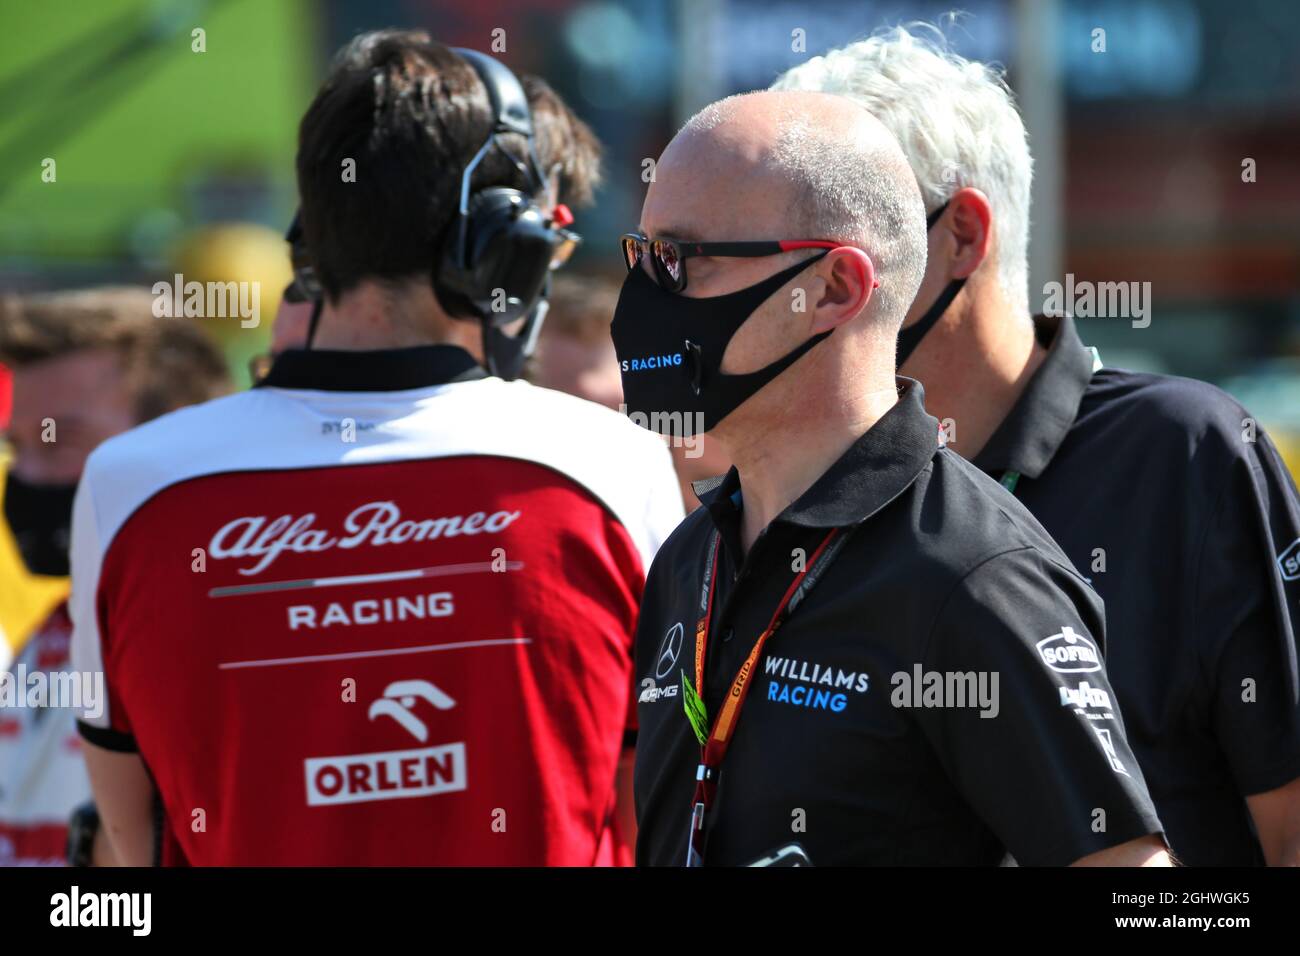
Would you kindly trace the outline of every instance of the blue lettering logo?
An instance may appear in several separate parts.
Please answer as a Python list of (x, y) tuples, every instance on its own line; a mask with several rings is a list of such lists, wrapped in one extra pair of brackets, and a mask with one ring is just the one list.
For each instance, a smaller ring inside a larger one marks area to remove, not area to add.
[(684, 359), (680, 352), (669, 355), (650, 356), (643, 358), (622, 360), (620, 364), (621, 372), (633, 372), (651, 370), (674, 366), (680, 366)]

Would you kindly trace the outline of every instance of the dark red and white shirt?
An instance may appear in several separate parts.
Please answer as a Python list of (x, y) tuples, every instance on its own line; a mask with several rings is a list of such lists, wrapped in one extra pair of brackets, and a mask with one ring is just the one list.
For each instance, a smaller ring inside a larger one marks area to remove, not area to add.
[(281, 355), (263, 387), (170, 414), (107, 442), (91, 456), (78, 492), (73, 527), (73, 664), (106, 675), (108, 706), (98, 719), (82, 718), (82, 735), (100, 746), (138, 751), (156, 783), (167, 820), (164, 862), (309, 865), (579, 865), (614, 861), (617, 839), (610, 832), (616, 765), (631, 704), (633, 633), (646, 567), (683, 513), (667, 448), (616, 413), (557, 392), (481, 376), (468, 353), (446, 346), (371, 353), (291, 352)]

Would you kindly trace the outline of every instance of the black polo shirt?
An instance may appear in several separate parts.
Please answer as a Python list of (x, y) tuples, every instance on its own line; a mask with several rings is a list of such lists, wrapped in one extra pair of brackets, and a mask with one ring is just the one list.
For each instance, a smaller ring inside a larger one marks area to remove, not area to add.
[(903, 378), (901, 400), (760, 535), (742, 562), (738, 536), (743, 498), (736, 470), (698, 491), (705, 505), (677, 527), (652, 564), (637, 633), (640, 731), (635, 772), (639, 864), (683, 863), (699, 747), (683, 710), (682, 671), (693, 672), (694, 641), (706, 555), (715, 527), (721, 532), (719, 568), (705, 675), (705, 701), (711, 721), (727, 688), (794, 577), (798, 551), (810, 556), (830, 528), (855, 528), (843, 550), (786, 624), (768, 642), (721, 771), (707, 827), (706, 865), (744, 865), (792, 841), (803, 845), (814, 864), (997, 864), (1006, 848), (1024, 864), (1065, 864), (1099, 850), (1160, 830), (1099, 659), (1103, 634), (1103, 605), (1029, 513), (977, 468), (937, 444), (937, 421), (924, 411), (921, 385)]
[(1246, 865), (1263, 861), (1243, 796), (1275, 789), (1300, 776), (1300, 682), (1297, 677), (1297, 637), (1300, 633), (1300, 497), (1273, 444), (1238, 403), (1214, 386), (1191, 380), (1094, 366), (1093, 354), (1081, 344), (1071, 319), (1036, 318), (1039, 340), (1051, 350), (1006, 420), (975, 460), (992, 477), (1019, 472), (1014, 491), (1106, 601), (1109, 670), (1130, 735), (1173, 851), (1187, 864)]

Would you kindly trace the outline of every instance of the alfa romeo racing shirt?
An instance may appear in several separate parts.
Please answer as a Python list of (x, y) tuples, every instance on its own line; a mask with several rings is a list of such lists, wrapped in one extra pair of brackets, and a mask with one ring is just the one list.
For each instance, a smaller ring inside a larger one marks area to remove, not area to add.
[(921, 385), (905, 379), (901, 400), (762, 532), (742, 562), (738, 557), (743, 488), (735, 469), (711, 489), (696, 485), (705, 507), (689, 515), (668, 540), (651, 569), (637, 635), (640, 726), (635, 774), (639, 864), (678, 865), (684, 863), (700, 748), (683, 708), (683, 673), (692, 674), (707, 554), (716, 528), (720, 550), (704, 676), (704, 701), (709, 721), (794, 577), (831, 528), (854, 529), (837, 558), (767, 644), (718, 777), (715, 801), (706, 818), (705, 865), (746, 865), (792, 842), (801, 844), (814, 864), (998, 864), (1008, 849), (1021, 864), (1062, 864), (1160, 830), (1103, 666), (1103, 605), (1030, 514), (992, 480), (937, 441), (937, 421), (924, 412)]
[(75, 502), (73, 556), (74, 665), (106, 674), (108, 706), (100, 718), (82, 717), (81, 733), (100, 747), (138, 751), (154, 780), (165, 812), (172, 863), (215, 864), (585, 865), (608, 860), (616, 764), (629, 711), (632, 635), (645, 567), (682, 512), (680, 495), (665, 445), (616, 413), (556, 392), (485, 377), (464, 350), (438, 346), (382, 352), (286, 352), (260, 388), (172, 413), (105, 443), (90, 458)]
[(1300, 681), (1296, 664), (1300, 630), (1300, 495), (1272, 443), (1249, 412), (1220, 390), (1203, 382), (1094, 366), (1092, 355), (1080, 342), (1071, 319), (1036, 318), (1039, 340), (1051, 350), (1016, 405), (975, 461), (993, 477), (1017, 473), (1014, 494), (1031, 510), (1106, 602), (1109, 673), (1124, 712), (1130, 737), (1175, 854), (1189, 865), (1248, 865), (1264, 862), (1243, 797), (1277, 788), (1300, 776)]

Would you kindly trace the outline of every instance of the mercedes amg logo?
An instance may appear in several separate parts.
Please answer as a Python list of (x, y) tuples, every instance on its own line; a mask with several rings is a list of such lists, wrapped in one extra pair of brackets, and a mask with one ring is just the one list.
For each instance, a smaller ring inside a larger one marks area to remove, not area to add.
[(662, 680), (671, 673), (675, 666), (682, 647), (684, 632), (683, 624), (679, 622), (668, 630), (659, 648), (655, 673), (656, 679)]

